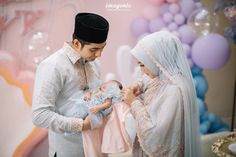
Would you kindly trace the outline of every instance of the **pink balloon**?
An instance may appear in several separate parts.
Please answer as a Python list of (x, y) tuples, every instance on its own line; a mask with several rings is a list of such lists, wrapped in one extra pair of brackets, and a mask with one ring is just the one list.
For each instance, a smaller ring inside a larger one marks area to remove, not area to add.
[(225, 38), (219, 34), (214, 33), (210, 33), (210, 34), (201, 37), (197, 39), (194, 43), (192, 47), (192, 58), (196, 65), (197, 64), (201, 68), (213, 70), (221, 68), (222, 66), (226, 64), (230, 57), (230, 49), (229, 44)]

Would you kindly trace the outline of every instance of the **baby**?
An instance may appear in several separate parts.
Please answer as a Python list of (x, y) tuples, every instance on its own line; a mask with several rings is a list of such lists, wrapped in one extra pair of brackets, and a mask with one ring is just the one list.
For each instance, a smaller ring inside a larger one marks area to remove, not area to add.
[(88, 115), (90, 119), (91, 127), (92, 129), (97, 128), (98, 128), (102, 125), (103, 121), (103, 117), (108, 115), (111, 113), (112, 109), (112, 104), (121, 101), (122, 98), (121, 94), (122, 84), (118, 81), (114, 80), (110, 80), (101, 84), (101, 86), (97, 89), (93, 91), (86, 93), (83, 99), (84, 100), (81, 100), (77, 101), (76, 105), (73, 105), (70, 109), (65, 115), (69, 117), (76, 117), (83, 118), (83, 119)]

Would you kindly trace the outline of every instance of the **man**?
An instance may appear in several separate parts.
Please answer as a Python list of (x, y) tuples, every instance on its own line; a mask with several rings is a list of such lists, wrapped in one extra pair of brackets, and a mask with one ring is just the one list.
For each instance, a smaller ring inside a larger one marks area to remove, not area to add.
[[(99, 15), (91, 13), (78, 13), (75, 18), (75, 24), (72, 42), (64, 43), (63, 47), (40, 63), (37, 69), (35, 83), (33, 99), (32, 116), (33, 123), (38, 127), (49, 128), (49, 157), (57, 156), (58, 157), (84, 157), (83, 146), (81, 131), (90, 129), (90, 122), (88, 118), (83, 119), (79, 117), (67, 117), (63, 114), (70, 109), (71, 105), (76, 105), (76, 100), (82, 97), (85, 91), (97, 87), (99, 84), (100, 70), (96, 58), (101, 56), (102, 51), (105, 46), (109, 28), (109, 24), (108, 21)], [(81, 108), (81, 114), (85, 114), (84, 110)]]

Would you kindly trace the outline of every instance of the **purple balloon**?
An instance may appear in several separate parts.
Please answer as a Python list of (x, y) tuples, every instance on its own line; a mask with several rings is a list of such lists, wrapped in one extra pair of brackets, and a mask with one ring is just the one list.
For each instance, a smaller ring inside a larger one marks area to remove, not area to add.
[(207, 69), (214, 70), (220, 68), (225, 64), (226, 64), (230, 57), (230, 49), (229, 44), (225, 38), (219, 34), (213, 33), (211, 33), (206, 36), (203, 36), (197, 39), (193, 45), (192, 48), (192, 58), (193, 60), (199, 67)]
[(166, 31), (170, 32), (170, 30), (166, 27), (165, 27), (160, 30), (162, 31)]
[(178, 13), (180, 10), (180, 8), (178, 4), (174, 3), (172, 4), (170, 4), (169, 8), (169, 12), (173, 14), (173, 15)]
[(182, 44), (184, 51), (187, 57), (191, 57), (191, 47), (190, 46), (186, 44)]
[(174, 19), (175, 23), (178, 23), (176, 24), (181, 25), (185, 23), (185, 19), (184, 15), (180, 14), (176, 14), (178, 15), (175, 15)]
[(172, 22), (173, 19), (173, 15), (170, 13), (168, 12), (163, 15), (163, 20), (165, 23), (169, 23)]
[(131, 30), (133, 34), (137, 37), (140, 36), (140, 35), (145, 33), (148, 32), (149, 28), (148, 30), (148, 20), (144, 19), (146, 18), (139, 17), (135, 19), (134, 19), (131, 24)]
[(163, 20), (159, 17), (156, 18), (150, 21), (149, 26), (150, 33), (151, 32), (155, 32), (161, 30), (162, 28), (166, 26)]
[(168, 25), (168, 29), (171, 31), (174, 31), (178, 29), (178, 25), (175, 23), (173, 22)]
[(194, 41), (197, 37), (197, 35), (191, 26), (185, 25), (184, 25), (180, 27), (178, 31), (179, 31), (181, 37), (181, 41), (185, 43), (190, 44), (194, 42)]
[(141, 34), (137, 39), (137, 41), (141, 40), (141, 39), (150, 34), (151, 33), (143, 33), (145, 34)]
[(160, 15), (164, 15), (165, 13), (169, 11), (169, 6), (166, 2), (165, 4), (161, 5), (159, 11)]
[(173, 32), (171, 33), (180, 39), (180, 35), (179, 32), (175, 31), (171, 31)]
[(192, 68), (194, 64), (193, 60), (191, 58), (187, 58), (190, 68)]
[(198, 3), (195, 3), (196, 8), (201, 8), (202, 7), (202, 3), (200, 2), (196, 2)]
[(186, 17), (187, 17), (194, 11), (195, 7), (195, 3), (191, 0), (183, 0), (180, 2), (181, 10), (182, 14)]

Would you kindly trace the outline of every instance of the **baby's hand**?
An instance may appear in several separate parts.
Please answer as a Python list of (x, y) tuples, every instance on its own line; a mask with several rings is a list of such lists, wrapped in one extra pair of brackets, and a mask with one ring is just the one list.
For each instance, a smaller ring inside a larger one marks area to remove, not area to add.
[(138, 83), (136, 83), (129, 88), (132, 90), (133, 90), (133, 94), (136, 96), (140, 95), (142, 91), (141, 92), (141, 88)]
[(100, 108), (98, 106), (94, 106), (90, 108), (90, 110), (92, 113), (96, 113), (100, 111)]
[(89, 92), (84, 95), (84, 100), (87, 101), (91, 100), (91, 92)]

